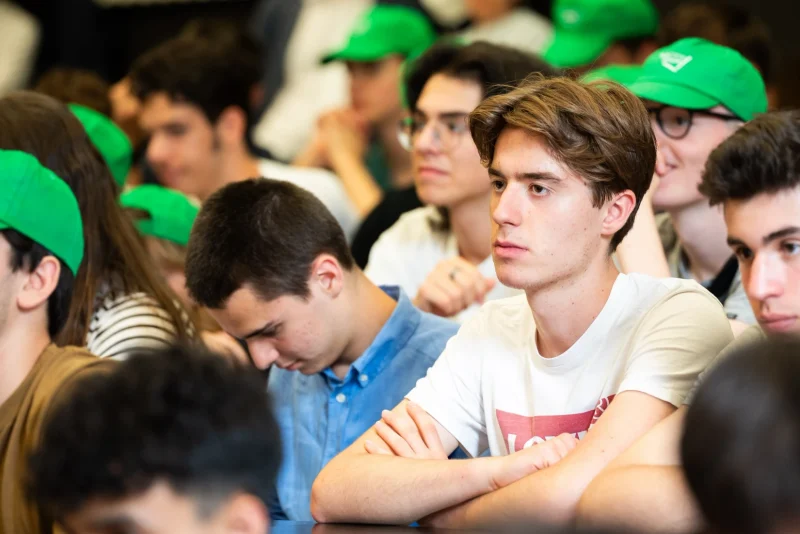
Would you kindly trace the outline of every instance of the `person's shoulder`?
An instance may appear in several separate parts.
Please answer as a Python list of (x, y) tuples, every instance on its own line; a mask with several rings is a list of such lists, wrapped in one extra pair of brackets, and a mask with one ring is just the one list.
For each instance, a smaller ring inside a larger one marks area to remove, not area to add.
[(71, 346), (60, 347), (50, 344), (40, 356), (39, 378), (35, 384), (36, 390), (35, 395), (41, 399), (46, 404), (55, 399), (58, 393), (62, 391), (66, 386), (73, 383), (77, 380), (93, 374), (101, 374), (109, 372), (117, 364), (113, 361), (101, 359), (88, 351), (84, 348)]
[(741, 349), (764, 340), (768, 337), (759, 325), (753, 325), (745, 330), (722, 350), (719, 355), (719, 360), (723, 359), (728, 355)]
[(261, 159), (258, 164), (259, 170), (264, 178), (294, 182), (301, 181), (303, 186), (306, 183), (321, 182), (327, 185), (338, 184), (339, 180), (335, 174), (326, 169), (314, 167), (302, 167), (281, 163), (273, 160)]
[(631, 292), (634, 297), (652, 301), (656, 303), (680, 295), (692, 295), (699, 299), (718, 304), (720, 303), (713, 295), (700, 284), (693, 280), (669, 277), (654, 277), (649, 275), (637, 273), (623, 275), (624, 276)]
[(440, 215), (434, 206), (424, 206), (404, 213), (399, 218), (390, 228), (383, 233), (381, 237), (384, 241), (389, 240), (393, 242), (402, 242), (411, 241), (416, 243), (435, 240), (435, 233), (430, 223), (440, 220)]

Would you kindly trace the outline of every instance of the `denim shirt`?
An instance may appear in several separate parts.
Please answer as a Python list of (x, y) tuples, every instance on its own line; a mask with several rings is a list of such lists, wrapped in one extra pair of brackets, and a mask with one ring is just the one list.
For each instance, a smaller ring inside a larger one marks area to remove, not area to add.
[(434, 363), (458, 328), (456, 323), (419, 311), (397, 286), (388, 286), (381, 289), (397, 301), (397, 306), (370, 346), (350, 367), (344, 378), (340, 379), (329, 369), (311, 376), (275, 368), (271, 369), (268, 384), (281, 434), (283, 458), (276, 482), (275, 493), (268, 503), (272, 520), (311, 521), (310, 506), (311, 486), (318, 473), (332, 458), (351, 444), (381, 418), (381, 411), (395, 407)]

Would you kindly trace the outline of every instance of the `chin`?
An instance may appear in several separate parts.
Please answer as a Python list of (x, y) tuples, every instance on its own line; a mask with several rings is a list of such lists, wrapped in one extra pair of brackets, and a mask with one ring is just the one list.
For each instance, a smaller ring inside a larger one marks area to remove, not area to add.
[(421, 202), (425, 205), (430, 205), (438, 207), (446, 207), (452, 204), (454, 195), (449, 191), (444, 188), (429, 184), (417, 184), (416, 187), (417, 194)]
[(496, 275), (499, 282), (505, 286), (514, 289), (525, 290), (537, 284), (537, 280), (533, 277), (517, 268), (510, 265), (504, 265), (496, 260), (494, 260), (496, 271)]

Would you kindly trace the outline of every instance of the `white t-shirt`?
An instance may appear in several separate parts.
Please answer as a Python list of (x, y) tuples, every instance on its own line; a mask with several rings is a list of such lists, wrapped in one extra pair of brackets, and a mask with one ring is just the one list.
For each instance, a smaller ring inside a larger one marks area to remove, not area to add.
[(673, 279), (659, 279), (637, 274), (619, 274), (603, 310), (578, 341), (564, 353), (554, 358), (543, 358), (537, 350), (534, 320), (525, 295), (488, 303), (451, 339), (442, 355), (407, 397), (420, 405), (451, 433), (471, 456), (477, 457), (488, 448), (492, 455), (505, 455), (566, 432), (582, 438), (618, 394), (631, 389), (679, 406), (699, 375), (716, 354), (733, 339), (729, 323), (719, 302), (696, 282)]
[[(452, 232), (437, 232), (431, 229), (430, 221), (441, 218), (435, 207), (427, 206), (404, 213), (393, 226), (383, 233), (372, 247), (365, 273), (372, 282), (378, 285), (398, 285), (413, 300), (421, 286), (428, 276), (441, 261), (458, 256), (459, 252), (455, 236)], [(486, 296), (486, 301), (504, 298), (520, 294), (520, 290), (509, 288), (497, 282), (495, 286)], [(494, 264), (490, 255), (477, 267), (483, 276), (496, 279)], [(452, 318), (458, 322), (463, 322), (479, 310), (479, 304), (474, 304)]]
[(290, 182), (314, 194), (328, 209), (340, 224), (349, 243), (357, 229), (359, 220), (355, 209), (341, 182), (335, 174), (323, 169), (299, 167), (287, 165), (272, 160), (260, 159), (259, 164), (259, 169), (263, 177)]
[(541, 54), (552, 38), (554, 32), (552, 23), (545, 17), (529, 9), (523, 8), (516, 8), (504, 17), (493, 21), (468, 28), (461, 34), (468, 42), (487, 41), (493, 44), (512, 47), (531, 54)]

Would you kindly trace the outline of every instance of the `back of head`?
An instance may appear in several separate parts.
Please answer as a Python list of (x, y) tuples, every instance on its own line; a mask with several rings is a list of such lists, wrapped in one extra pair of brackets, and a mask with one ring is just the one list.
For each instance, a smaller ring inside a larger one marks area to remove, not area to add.
[(232, 293), (247, 284), (266, 301), (285, 295), (307, 297), (309, 293), (308, 282), (312, 262), (322, 253), (333, 255), (344, 270), (351, 270), (354, 265), (343, 231), (327, 208), (311, 193), (291, 183), (261, 178), (230, 184), (211, 196), (202, 207), (191, 233), (186, 264), (186, 284), (190, 294), (202, 306), (221, 309)]
[(687, 414), (681, 445), (681, 455), (686, 477), (705, 517), (714, 531), (747, 534), (786, 532), (793, 531), (800, 522), (800, 390), (796, 387), (800, 378), (800, 340), (788, 338), (780, 338), (744, 347), (730, 355), (713, 370), (701, 386)]
[(533, 73), (540, 73), (547, 76), (554, 76), (559, 72), (540, 58), (513, 48), (482, 42), (477, 42), (466, 46), (454, 43), (442, 42), (434, 45), (410, 65), (406, 81), (406, 92), (408, 107), (413, 111), (427, 81), (436, 74), (442, 74), (458, 79), (473, 81), (481, 86), (485, 97), (506, 92)]
[(179, 332), (184, 335), (186, 330), (172, 294), (149, 268), (150, 262), (132, 223), (123, 213), (117, 203), (117, 187), (105, 162), (88, 137), (84, 128), (72, 112), (63, 104), (47, 96), (31, 92), (17, 92), (0, 98), (0, 149), (18, 150), (32, 155), (66, 182), (77, 199), (83, 221), (85, 254), (76, 278), (74, 291), (67, 324), (57, 340), (60, 344), (84, 345), (98, 292), (103, 285), (115, 280), (119, 281), (127, 292), (144, 291), (156, 299), (168, 312), (174, 320)]
[(110, 116), (112, 111), (109, 95), (110, 88), (109, 84), (94, 72), (79, 69), (61, 68), (53, 68), (45, 73), (38, 81), (34, 89), (37, 92), (48, 95), (65, 104), (73, 103), (81, 105), (94, 110), (106, 116)]
[(165, 93), (172, 101), (188, 103), (198, 107), (206, 116), (213, 124), (224, 110), (231, 106), (239, 107), (249, 116), (252, 106), (252, 90), (260, 80), (261, 74), (258, 50), (243, 34), (230, 27), (224, 27), (215, 31), (210, 30), (208, 24), (197, 24), (186, 29), (185, 34), (159, 45), (136, 60), (130, 72), (132, 91), (142, 101), (157, 93)]
[(747, 200), (763, 193), (772, 194), (800, 186), (800, 109), (782, 112), (772, 112), (758, 116), (740, 128), (712, 152), (707, 161), (700, 188), (701, 192), (710, 199), (712, 206), (730, 200)]
[(769, 28), (763, 21), (745, 8), (729, 4), (721, 5), (713, 5), (706, 3), (682, 3), (666, 15), (659, 30), (657, 46), (662, 47), (687, 37), (699, 37), (715, 43), (732, 48), (754, 63), (767, 83), (771, 81), (775, 61), (774, 54), (774, 45)]
[(164, 482), (177, 494), (197, 499), (200, 512), (210, 515), (233, 495), (245, 493), (266, 502), (280, 461), (279, 432), (271, 410), (263, 379), (253, 368), (241, 366), (199, 347), (176, 346), (156, 351), (137, 354), (117, 365), (108, 373), (96, 373), (82, 379), (71, 387), (70, 395), (49, 414), (39, 447), (31, 459), (31, 495), (40, 505), (57, 519), (76, 513), (91, 500), (118, 501), (141, 495), (157, 483)]
[(585, 181), (592, 190), (594, 206), (599, 207), (617, 193), (630, 189), (635, 194), (637, 203), (627, 222), (614, 236), (611, 242), (611, 250), (615, 249), (630, 229), (640, 202), (650, 185), (656, 162), (656, 144), (647, 111), (641, 101), (620, 85), (610, 81), (599, 81), (586, 84), (564, 77), (547, 79), (541, 76), (535, 76), (508, 94), (489, 97), (470, 115), (470, 130), (484, 164), (490, 165), (495, 155), (495, 145), (504, 128), (519, 128), (542, 139), (553, 156)]

